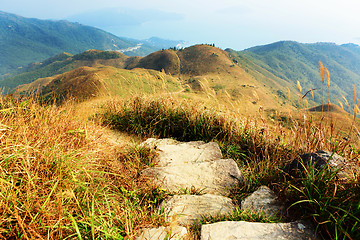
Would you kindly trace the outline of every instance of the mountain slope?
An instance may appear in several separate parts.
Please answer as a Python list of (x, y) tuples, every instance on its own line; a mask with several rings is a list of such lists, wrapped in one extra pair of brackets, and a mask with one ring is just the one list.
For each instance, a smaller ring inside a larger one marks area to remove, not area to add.
[(87, 66), (91, 67), (100, 65), (111, 66), (119, 68), (126, 68), (130, 64), (138, 58), (134, 57), (129, 57), (121, 53), (114, 51), (89, 50), (82, 53), (74, 55), (67, 53), (62, 53), (57, 55), (42, 62), (30, 64), (28, 67), (24, 68), (24, 73), (11, 77), (6, 78), (0, 81), (0, 87), (11, 90), (17, 87), (17, 86), (33, 82), (34, 81), (39, 78), (49, 77), (67, 72), (75, 69), (79, 67)]
[(301, 84), (304, 91), (316, 88), (315, 95), (315, 101), (320, 104), (322, 103), (322, 82), (319, 75), (318, 62), (321, 61), (329, 69), (331, 77), (330, 86), (330, 97), (332, 102), (336, 102), (342, 95), (346, 96), (350, 101), (352, 94), (353, 83), (358, 89), (360, 86), (360, 52), (357, 45), (338, 45), (331, 43), (301, 44), (297, 42), (283, 41), (267, 45), (255, 47), (235, 53), (240, 57), (249, 61), (264, 69), (278, 78), (285, 80), (295, 86), (298, 80)]
[[(80, 54), (72, 55), (64, 53), (40, 63), (32, 65), (31, 71), (0, 82), (2, 86), (14, 87), (23, 83), (29, 83), (18, 88), (17, 92), (24, 92), (37, 89), (41, 90), (43, 95), (79, 95), (77, 89), (85, 89), (82, 78), (92, 86), (98, 86), (98, 79), (94, 82), (89, 81), (96, 75), (102, 80), (113, 79), (109, 84), (109, 88), (106, 92), (110, 91), (114, 85), (114, 94), (123, 95), (127, 93), (118, 88), (116, 81), (122, 81), (125, 73), (133, 74), (138, 71), (149, 71), (162, 75), (155, 78), (154, 85), (161, 83), (166, 87), (172, 81), (179, 78), (179, 69), (182, 90), (185, 97), (198, 98), (211, 98), (237, 105), (244, 112), (255, 112), (260, 108), (271, 108), (286, 104), (284, 97), (278, 98), (278, 90), (284, 92), (287, 85), (282, 79), (276, 82), (272, 80), (266, 83), (259, 81), (248, 73), (240, 66), (236, 64), (227, 52), (215, 47), (207, 45), (197, 45), (181, 50), (163, 50), (152, 53), (145, 57), (130, 57), (114, 51), (108, 51), (90, 50)], [(105, 69), (122, 73), (109, 76), (84, 70), (84, 66), (99, 70)], [(140, 76), (133, 75), (130, 82), (135, 82), (147, 77), (148, 73)], [(82, 73), (81, 78), (73, 72)], [(171, 81), (163, 81), (167, 78), (171, 78)], [(65, 92), (57, 90), (66, 88)], [(78, 83), (83, 87), (77, 87)], [(84, 94), (88, 97), (92, 94)]]
[(22, 85), (16, 90), (16, 94), (33, 93), (39, 94), (40, 99), (47, 101), (53, 101), (55, 98), (58, 102), (72, 97), (79, 101), (81, 101), (92, 98), (107, 96), (115, 96), (128, 97), (134, 94), (156, 94), (164, 92), (173, 92), (182, 90), (180, 84), (177, 79), (163, 73), (152, 70), (139, 69), (131, 70), (122, 69), (106, 66), (88, 67), (84, 66), (65, 73), (45, 78), (40, 78), (30, 84)]
[(108, 50), (116, 50), (131, 55), (139, 55), (143, 56), (160, 49), (160, 46), (164, 46), (168, 44), (175, 44), (177, 41), (160, 40), (155, 38), (148, 41), (142, 41), (126, 38), (121, 38), (96, 28), (66, 21), (41, 20), (32, 18), (26, 18), (13, 14), (0, 11), (0, 79), (10, 72), (16, 70), (20, 73), (21, 68), (32, 62), (37, 62), (64, 52), (75, 54), (91, 49)]

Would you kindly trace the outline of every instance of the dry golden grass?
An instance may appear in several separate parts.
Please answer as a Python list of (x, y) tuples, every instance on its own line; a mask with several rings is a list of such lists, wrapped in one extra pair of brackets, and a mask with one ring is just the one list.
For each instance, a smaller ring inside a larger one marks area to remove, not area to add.
[(0, 239), (63, 239), (67, 237), (73, 238), (98, 239), (108, 238), (115, 239), (121, 239), (125, 236), (132, 237), (141, 225), (156, 224), (163, 221), (155, 212), (156, 199), (162, 196), (162, 192), (150, 185), (144, 180), (138, 178), (139, 171), (151, 163), (153, 154), (144, 149), (133, 148), (129, 150), (120, 149), (106, 139), (107, 133), (100, 127), (92, 122), (80, 120), (75, 113), (73, 104), (66, 104), (60, 107), (52, 106), (41, 106), (31, 100), (19, 101), (8, 98), (0, 98), (0, 123), (1, 127), (0, 144), (1, 153), (0, 158)]

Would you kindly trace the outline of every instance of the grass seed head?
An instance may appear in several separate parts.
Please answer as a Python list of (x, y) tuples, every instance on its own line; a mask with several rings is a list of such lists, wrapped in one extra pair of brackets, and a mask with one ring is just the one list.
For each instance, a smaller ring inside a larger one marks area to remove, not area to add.
[(302, 91), (302, 88), (300, 83), (301, 82), (297, 81), (297, 88), (301, 94)]

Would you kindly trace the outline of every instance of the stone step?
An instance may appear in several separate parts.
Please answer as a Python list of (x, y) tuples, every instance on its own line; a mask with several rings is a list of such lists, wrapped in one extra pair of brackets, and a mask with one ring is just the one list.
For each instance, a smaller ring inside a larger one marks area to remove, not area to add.
[(258, 213), (262, 212), (269, 215), (270, 216), (276, 215), (284, 211), (285, 209), (284, 205), (280, 202), (278, 198), (272, 190), (266, 186), (261, 186), (254, 192), (249, 196), (242, 201), (241, 204), (241, 210), (245, 211), (258, 212)]
[(183, 143), (170, 139), (164, 139), (160, 140), (154, 139), (147, 139), (142, 145), (155, 149), (158, 153), (158, 159), (157, 166), (161, 167), (166, 166), (170, 166), (183, 164), (193, 162), (202, 162), (215, 160), (223, 158), (221, 151), (217, 143), (213, 142), (205, 143), (202, 141), (196, 141)]
[(210, 194), (206, 194), (204, 195), (175, 195), (166, 199), (162, 203), (159, 208), (164, 211), (169, 221), (174, 222), (183, 226), (190, 225), (197, 222), (202, 216), (214, 216), (212, 217), (228, 214), (235, 209), (231, 199), (226, 197)]
[(194, 188), (198, 191), (202, 189), (202, 193), (208, 193), (222, 195), (226, 196), (230, 194), (230, 189), (240, 186), (243, 182), (243, 176), (234, 160), (230, 159), (221, 159), (207, 162), (196, 163), (192, 162), (185, 164), (173, 166), (148, 168), (142, 171), (142, 175), (148, 177), (158, 186), (171, 193), (178, 193), (180, 189), (185, 189), (189, 190)]
[(188, 233), (186, 228), (185, 227), (177, 226), (167, 226), (169, 227), (148, 228), (144, 228), (140, 230), (139, 235), (134, 239), (139, 240), (177, 240), (188, 239)]
[(203, 225), (201, 231), (201, 240), (270, 240), (310, 240), (317, 239), (315, 236), (314, 230), (305, 223), (301, 222), (281, 223), (260, 223), (256, 222), (234, 221), (227, 221), (225, 222), (219, 222), (211, 224)]

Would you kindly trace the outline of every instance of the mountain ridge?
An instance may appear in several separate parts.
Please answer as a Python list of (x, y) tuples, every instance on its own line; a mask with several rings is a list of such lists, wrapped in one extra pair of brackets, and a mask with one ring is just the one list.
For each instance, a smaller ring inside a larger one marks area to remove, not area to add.
[(360, 53), (359, 46), (354, 44), (348, 45), (339, 45), (332, 43), (316, 43), (312, 44), (308, 43), (304, 44), (293, 41), (282, 41), (274, 43), (251, 48), (241, 51), (234, 51), (234, 54), (254, 63), (258, 64), (261, 68), (265, 69), (273, 75), (290, 83), (295, 87), (298, 80), (304, 90), (317, 89), (315, 92), (315, 101), (320, 104), (322, 101), (322, 82), (319, 73), (318, 65), (320, 60), (329, 71), (331, 76), (330, 87), (330, 100), (335, 103), (342, 95), (349, 99), (352, 99), (353, 85), (360, 89)]
[[(139, 40), (116, 36), (97, 28), (84, 25), (63, 20), (42, 20), (34, 18), (27, 18), (17, 15), (0, 11), (0, 46), (2, 50), (0, 54), (0, 78), (7, 76), (10, 72), (21, 73), (21, 68), (33, 62), (38, 62), (53, 56), (62, 52), (68, 52), (74, 54), (80, 53), (90, 49), (109, 50), (118, 50), (130, 55), (141, 55), (143, 56), (160, 49), (159, 45), (169, 44), (173, 44), (181, 41), (174, 41), (162, 40), (163, 44), (158, 43), (158, 47), (144, 40)], [(152, 39), (155, 44), (157, 39)]]

